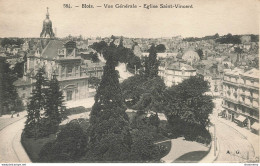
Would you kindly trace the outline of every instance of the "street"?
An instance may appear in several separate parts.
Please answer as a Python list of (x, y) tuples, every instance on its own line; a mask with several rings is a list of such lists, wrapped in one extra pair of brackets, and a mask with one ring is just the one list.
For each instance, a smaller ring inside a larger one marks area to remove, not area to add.
[(25, 123), (26, 118), (25, 118), (18, 120), (18, 121), (11, 124), (4, 128), (0, 131), (0, 145), (1, 149), (0, 152), (0, 163), (26, 163), (31, 162), (20, 141), (21, 138), (21, 134), (24, 127), (24, 121)]
[[(251, 144), (244, 135), (243, 135), (232, 127), (222, 122), (217, 115), (217, 109), (214, 109), (213, 115), (211, 117), (211, 121), (216, 127), (216, 134), (217, 140), (219, 144), (219, 152), (218, 156), (215, 161), (216, 162), (247, 162), (248, 158), (251, 158), (255, 156), (254, 148), (253, 148)], [(217, 101), (216, 108), (220, 108), (220, 106), (221, 102), (214, 100), (215, 104)]]

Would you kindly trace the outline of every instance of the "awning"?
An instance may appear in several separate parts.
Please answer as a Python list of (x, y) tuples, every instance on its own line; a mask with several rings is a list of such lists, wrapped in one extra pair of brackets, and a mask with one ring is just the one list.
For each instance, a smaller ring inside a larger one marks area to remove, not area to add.
[(237, 121), (244, 122), (246, 119), (247, 118), (241, 115), (240, 115), (236, 118), (235, 118)]
[(256, 123), (252, 123), (254, 124), (250, 127), (256, 130), (259, 130), (259, 123), (255, 122)]

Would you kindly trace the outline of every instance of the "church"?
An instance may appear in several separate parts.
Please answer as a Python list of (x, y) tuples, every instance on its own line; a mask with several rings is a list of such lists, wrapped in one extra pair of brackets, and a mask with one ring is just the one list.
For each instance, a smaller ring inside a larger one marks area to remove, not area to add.
[[(42, 32), (40, 33), (40, 37), (34, 47), (27, 55), (27, 61), (24, 67), (24, 77), (20, 79), (15, 82), (19, 95), (25, 103), (31, 94), (33, 86), (35, 82), (34, 76), (39, 68), (44, 66), (46, 71), (46, 76), (49, 80), (55, 75), (59, 82), (60, 87), (63, 91), (63, 95), (66, 101), (74, 101), (90, 97), (88, 82), (89, 77), (87, 65), (83, 61), (80, 56), (77, 56), (77, 51), (76, 42), (72, 41), (64, 42), (56, 38), (52, 28), (52, 22), (49, 16), (48, 7), (47, 10), (46, 18), (43, 22)], [(100, 68), (96, 68), (96, 72), (99, 72), (99, 76), (100, 78), (103, 72), (103, 67), (98, 67)]]

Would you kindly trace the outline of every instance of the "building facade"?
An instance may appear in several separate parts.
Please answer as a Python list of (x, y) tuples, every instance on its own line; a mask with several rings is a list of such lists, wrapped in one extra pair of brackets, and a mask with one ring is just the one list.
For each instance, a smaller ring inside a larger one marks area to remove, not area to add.
[(183, 81), (184, 80), (196, 75), (196, 69), (192, 68), (190, 65), (183, 63), (180, 62), (168, 63), (165, 62), (165, 63), (159, 66), (159, 71), (158, 75), (164, 80), (166, 86), (169, 87), (174, 86), (172, 85), (177, 85)]
[[(40, 35), (41, 37), (34, 45), (34, 46), (29, 52), (27, 56), (27, 60), (24, 66), (24, 77), (18, 80), (14, 83), (17, 88), (19, 96), (20, 96), (25, 104), (30, 96), (35, 82), (34, 76), (36, 75), (37, 71), (40, 67), (44, 67), (46, 72), (45, 76), (49, 81), (54, 75), (58, 79), (60, 87), (63, 92), (63, 94), (65, 101), (74, 101), (86, 98), (90, 96), (89, 91), (88, 79), (91, 77), (96, 77), (100, 78), (103, 74), (103, 66), (97, 65), (87, 65), (81, 57), (77, 55), (77, 51), (76, 42), (72, 41), (64, 42), (60, 40), (54, 38), (54, 35), (52, 31), (50, 31), (51, 26), (51, 22), (49, 19), (49, 13), (47, 12), (46, 18), (43, 24), (43, 29)], [(90, 94), (93, 96), (93, 93)]]
[(259, 70), (254, 68), (248, 71), (244, 72), (243, 70), (237, 68), (233, 70), (225, 73), (224, 72), (223, 87), (223, 101), (222, 105), (226, 112), (227, 118), (241, 125), (242, 126), (246, 126), (248, 129), (259, 130)]

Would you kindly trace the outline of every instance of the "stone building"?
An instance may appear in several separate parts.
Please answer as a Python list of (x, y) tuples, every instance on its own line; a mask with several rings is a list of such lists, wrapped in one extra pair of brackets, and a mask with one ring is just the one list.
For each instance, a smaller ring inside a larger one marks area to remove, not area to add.
[(92, 75), (96, 76), (100, 78), (103, 73), (103, 66), (97, 65), (89, 67), (80, 56), (77, 55), (77, 51), (76, 42), (70, 41), (64, 43), (60, 40), (54, 38), (54, 34), (52, 32), (51, 21), (47, 16), (50, 14), (47, 12), (46, 18), (43, 23), (43, 29), (40, 36), (42, 37), (35, 43), (33, 48), (29, 52), (27, 56), (27, 61), (24, 67), (24, 77), (18, 80), (14, 83), (18, 90), (18, 93), (25, 103), (31, 94), (35, 81), (34, 77), (40, 67), (44, 67), (46, 71), (46, 76), (49, 80), (55, 75), (58, 80), (64, 96), (66, 101), (83, 99), (89, 97), (88, 80)]
[(190, 65), (183, 63), (179, 62), (167, 63), (165, 61), (165, 63), (159, 66), (159, 71), (158, 75), (164, 80), (166, 86), (169, 87), (174, 86), (172, 85), (177, 85), (183, 81), (184, 80), (196, 75), (196, 69), (192, 68)]
[(235, 68), (234, 70), (224, 73), (223, 88), (223, 103), (222, 105), (224, 109), (228, 119), (237, 123), (242, 126), (248, 127), (248, 129), (259, 130), (259, 74), (259, 70), (254, 68), (250, 70), (245, 72), (241, 69)]

